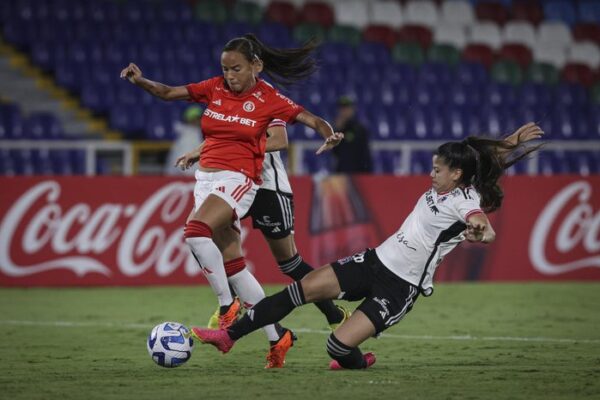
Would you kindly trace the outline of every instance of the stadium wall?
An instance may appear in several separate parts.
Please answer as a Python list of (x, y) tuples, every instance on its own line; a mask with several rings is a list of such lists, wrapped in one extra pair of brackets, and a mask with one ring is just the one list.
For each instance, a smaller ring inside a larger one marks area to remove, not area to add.
[[(192, 207), (193, 182), (179, 178), (145, 177), (46, 177), (16, 178), (0, 177), (0, 286), (78, 286), (207, 284), (183, 241), (183, 224)], [(464, 280), (505, 281), (600, 280), (600, 175), (587, 177), (573, 176), (536, 177), (516, 176), (504, 178), (505, 200), (501, 210), (490, 216), (497, 233), (497, 241), (489, 246), (465, 243), (448, 256), (438, 270), (437, 281), (460, 281)], [(309, 177), (294, 177), (291, 182), (295, 191), (296, 241), (302, 256), (316, 266), (376, 245), (395, 232), (430, 182), (426, 177), (360, 176), (334, 176), (315, 181)], [(288, 281), (279, 271), (259, 231), (252, 229), (250, 221), (244, 220), (242, 236), (243, 246), (248, 263), (262, 283), (283, 283)]]

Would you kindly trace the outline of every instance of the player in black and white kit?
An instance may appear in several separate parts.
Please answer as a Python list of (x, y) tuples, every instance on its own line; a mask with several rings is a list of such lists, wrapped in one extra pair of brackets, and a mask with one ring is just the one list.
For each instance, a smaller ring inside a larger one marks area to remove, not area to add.
[(495, 233), (485, 213), (493, 212), (501, 206), (503, 194), (497, 182), (504, 170), (538, 148), (522, 146), (526, 142), (540, 137), (544, 132), (536, 125), (530, 122), (504, 140), (499, 140), (470, 137), (461, 142), (449, 142), (441, 145), (433, 155), (432, 187), (419, 198), (415, 207), (395, 233), (377, 247), (336, 261), (310, 273), (300, 282), (295, 282), (282, 291), (259, 302), (241, 319), (226, 330), (212, 330), (192, 328), (193, 335), (203, 342), (212, 344), (224, 353), (228, 352), (238, 339), (263, 326), (281, 320), (295, 308), (307, 303), (327, 299), (364, 300), (348, 320), (331, 334), (327, 342), (327, 352), (333, 359), (330, 364), (331, 370), (368, 368), (376, 361), (372, 353), (363, 354), (357, 346), (373, 335), (379, 333), (400, 321), (412, 308), (419, 295), (430, 296), (433, 292), (433, 275), (444, 257), (462, 241), (489, 243), (495, 239)]

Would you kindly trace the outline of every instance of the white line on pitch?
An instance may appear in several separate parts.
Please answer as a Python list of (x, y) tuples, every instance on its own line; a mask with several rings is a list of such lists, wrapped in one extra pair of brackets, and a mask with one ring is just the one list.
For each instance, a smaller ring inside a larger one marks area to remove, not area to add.
[[(449, 336), (415, 335), (404, 335), (389, 333), (383, 333), (382, 338), (393, 338), (409, 340), (440, 340), (463, 341), (502, 341), (556, 343), (579, 343), (600, 344), (600, 339), (583, 339), (561, 338), (535, 337), (488, 336), (457, 335)], [(116, 328), (139, 329), (152, 329), (152, 324), (127, 323), (105, 322), (87, 322), (65, 321), (42, 321), (20, 320), (0, 320), (0, 325), (42, 326), (69, 327), (99, 327)], [(326, 335), (330, 334), (330, 330), (320, 330), (305, 328), (291, 329), (297, 333), (320, 334)]]

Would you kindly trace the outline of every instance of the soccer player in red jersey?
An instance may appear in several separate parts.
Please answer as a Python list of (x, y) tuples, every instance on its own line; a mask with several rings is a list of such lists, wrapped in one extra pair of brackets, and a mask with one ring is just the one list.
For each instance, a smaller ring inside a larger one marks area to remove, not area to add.
[[(333, 148), (342, 140), (343, 134), (334, 132), (329, 123), (308, 111), (280, 93), (272, 86), (257, 76), (263, 71), (276, 83), (284, 85), (296, 82), (310, 75), (315, 69), (315, 62), (311, 55), (317, 45), (309, 41), (303, 47), (292, 49), (277, 49), (266, 46), (252, 34), (228, 41), (221, 55), (223, 75), (196, 83), (173, 87), (144, 78), (139, 67), (132, 63), (122, 70), (120, 76), (163, 100), (189, 100), (207, 104), (201, 123), (205, 139), (201, 149), (199, 169), (196, 173), (195, 208), (184, 230), (185, 239), (218, 298), (220, 307), (219, 325), (225, 329), (236, 320), (240, 305), (234, 301), (228, 283), (226, 268), (230, 269), (230, 274), (240, 275), (240, 286), (256, 295), (263, 290), (246, 268), (242, 259), (224, 266), (222, 251), (239, 244), (239, 218), (249, 210), (261, 181), (261, 171), (266, 149), (266, 131), (272, 120), (278, 119), (291, 123), (298, 121), (317, 131), (326, 140), (317, 153)], [(291, 332), (286, 331), (282, 337), (274, 338), (275, 332), (267, 335), (274, 346), (281, 340), (289, 344), (283, 353), (292, 345)], [(278, 357), (275, 367), (282, 367), (282, 357)], [(242, 293), (236, 288), (242, 298)]]
[(202, 342), (211, 344), (224, 353), (228, 352), (237, 340), (264, 325), (281, 320), (296, 308), (308, 303), (328, 299), (363, 300), (349, 319), (331, 334), (327, 342), (327, 352), (331, 356), (330, 369), (365, 369), (376, 363), (373, 353), (363, 354), (358, 346), (370, 337), (378, 334), (399, 322), (412, 308), (419, 295), (430, 296), (433, 292), (433, 275), (444, 257), (463, 241), (492, 243), (496, 235), (486, 215), (501, 207), (503, 196), (498, 180), (506, 169), (541, 146), (524, 147), (523, 143), (542, 137), (543, 131), (533, 123), (528, 123), (503, 141), (472, 136), (460, 142), (449, 142), (439, 146), (432, 158), (432, 187), (419, 198), (415, 207), (396, 232), (378, 246), (328, 264), (309, 273), (299, 282), (295, 282), (280, 292), (263, 299), (239, 320), (226, 329), (213, 330), (193, 327), (192, 334)]

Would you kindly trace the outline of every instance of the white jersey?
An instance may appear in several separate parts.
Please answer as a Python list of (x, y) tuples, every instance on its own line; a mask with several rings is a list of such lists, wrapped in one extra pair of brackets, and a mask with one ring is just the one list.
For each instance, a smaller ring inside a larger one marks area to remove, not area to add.
[(431, 295), (433, 291), (433, 277), (436, 269), (446, 255), (465, 239), (463, 232), (466, 228), (467, 218), (471, 215), (482, 212), (480, 206), (480, 196), (473, 187), (469, 186), (465, 188), (457, 188), (449, 192), (439, 194), (432, 188), (422, 195), (417, 202), (416, 206), (406, 219), (398, 231), (391, 236), (376, 248), (376, 254), (383, 264), (395, 274), (404, 280), (418, 287), (425, 296)]
[[(278, 151), (266, 153), (263, 163), (263, 168), (261, 176), (263, 182), (260, 188), (290, 194), (292, 194), (292, 190), (290, 185), (285, 166)], [(275, 118), (268, 127), (277, 126), (281, 126), (286, 127), (286, 123), (283, 121)]]

